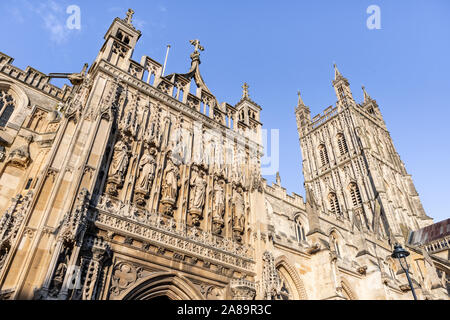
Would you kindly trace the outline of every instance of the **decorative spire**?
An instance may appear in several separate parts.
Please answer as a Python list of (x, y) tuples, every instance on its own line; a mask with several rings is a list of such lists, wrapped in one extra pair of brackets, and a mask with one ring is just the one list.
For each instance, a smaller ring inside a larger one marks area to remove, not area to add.
[(297, 92), (298, 96), (298, 106), (303, 106), (305, 105), (303, 101), (301, 96), (301, 92), (299, 91)]
[(127, 24), (132, 25), (132, 21), (134, 13), (135, 13), (134, 10), (130, 9), (128, 9), (126, 16), (125, 21)]
[(338, 78), (338, 77), (342, 77), (342, 76), (338, 69), (337, 70), (337, 66), (335, 62), (334, 64), (335, 76), (335, 80), (339, 79)]
[(281, 186), (281, 178), (279, 172), (277, 172), (276, 175), (276, 184), (280, 186)]
[(362, 86), (362, 88), (364, 95), (364, 102), (369, 102), (367, 101), (371, 100), (371, 98), (367, 92), (366, 93), (365, 86)]
[(247, 98), (247, 99), (249, 98), (249, 94), (248, 91), (249, 87), (247, 83), (244, 83), (243, 87), (242, 85), (243, 90), (243, 94), (242, 98)]

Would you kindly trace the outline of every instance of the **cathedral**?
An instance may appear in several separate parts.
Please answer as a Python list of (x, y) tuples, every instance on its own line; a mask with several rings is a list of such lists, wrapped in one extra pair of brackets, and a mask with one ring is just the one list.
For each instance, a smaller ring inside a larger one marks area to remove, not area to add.
[[(133, 26), (133, 12), (130, 8), (124, 18), (115, 18), (105, 35), (104, 43), (90, 67), (86, 64), (80, 73), (47, 75), (31, 67), (21, 70), (12, 64), (13, 58), (0, 52), (0, 300), (144, 300), (164, 297), (173, 300), (403, 300), (413, 298), (406, 274), (392, 254), (395, 244), (400, 244), (411, 253), (407, 258), (412, 285), (419, 299), (449, 299), (450, 263), (448, 257), (436, 256), (424, 242), (410, 242), (413, 232), (432, 226), (434, 221), (425, 213), (413, 182), (395, 148), (377, 102), (364, 89), (364, 101), (358, 103), (353, 98), (349, 83), (335, 65), (333, 85), (338, 101), (313, 118), (299, 93), (295, 113), (300, 142), (306, 199), (296, 194), (287, 194), (278, 174), (275, 184), (268, 185), (261, 175), (262, 139), (261, 106), (252, 100), (244, 83), (242, 99), (234, 105), (219, 101), (205, 83), (200, 72), (201, 43), (192, 39), (191, 65), (182, 73), (164, 74), (164, 65), (147, 56), (133, 61), (133, 52), (142, 33)], [(54, 77), (67, 78), (71, 84), (59, 88), (49, 82)]]

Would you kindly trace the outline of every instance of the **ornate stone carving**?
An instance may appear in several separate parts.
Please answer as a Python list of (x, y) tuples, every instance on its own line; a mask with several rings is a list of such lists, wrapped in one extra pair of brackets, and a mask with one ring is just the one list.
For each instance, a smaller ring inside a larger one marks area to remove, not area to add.
[[(196, 259), (205, 259), (217, 261), (218, 264), (224, 263), (238, 267), (246, 270), (253, 270), (253, 256), (254, 252), (253, 248), (245, 244), (240, 244), (228, 238), (217, 236), (194, 227), (187, 226), (185, 222), (177, 221), (171, 218), (163, 217), (155, 212), (147, 212), (144, 210), (127, 205), (124, 205), (117, 201), (109, 199), (101, 200), (97, 206), (98, 210), (95, 223), (97, 227), (106, 230), (111, 230), (116, 234), (127, 235), (131, 234), (133, 238), (146, 242), (157, 243), (157, 247), (163, 250), (168, 245), (175, 247), (188, 253)], [(102, 202), (109, 205), (102, 205), (107, 209), (101, 209)], [(133, 213), (134, 211), (142, 213), (139, 214)], [(142, 249), (140, 245), (137, 249)]]
[(113, 296), (117, 296), (124, 290), (137, 281), (142, 275), (142, 271), (143, 271), (141, 267), (137, 267), (130, 263), (126, 262), (119, 262), (114, 266), (112, 275), (110, 293)]
[(225, 204), (225, 181), (222, 179), (216, 179), (215, 180), (213, 192), (213, 201), (212, 216), (213, 230), (212, 230), (214, 234), (221, 234), (224, 226)]
[(30, 190), (27, 195), (23, 197), (19, 194), (13, 199), (11, 205), (3, 215), (0, 220), (0, 271), (3, 267), (11, 247), (17, 238), (18, 232), (30, 204), (33, 193)]
[(145, 149), (144, 153), (140, 160), (139, 165), (139, 171), (138, 178), (136, 184), (136, 200), (137, 204), (141, 205), (145, 205), (145, 200), (148, 196), (152, 186), (155, 175), (156, 169), (156, 148), (153, 147), (149, 149)]
[(89, 193), (87, 189), (83, 188), (78, 195), (75, 205), (74, 210), (67, 213), (62, 223), (59, 234), (58, 238), (66, 243), (78, 243), (80, 240), (80, 235), (86, 230), (88, 222), (87, 210), (89, 205)]
[(100, 238), (89, 237), (84, 246), (84, 254), (81, 260), (80, 267), (81, 265), (82, 285), (81, 289), (74, 291), (73, 299), (91, 300), (96, 299), (99, 281), (103, 276), (103, 265), (107, 259), (111, 256), (109, 245)]
[(72, 247), (67, 244), (63, 244), (62, 250), (61, 250), (55, 267), (55, 271), (52, 278), (48, 292), (49, 297), (57, 298), (61, 290), (68, 267), (71, 254), (72, 254)]
[(114, 147), (114, 154), (111, 163), (108, 175), (107, 186), (107, 192), (113, 196), (117, 196), (118, 192), (118, 188), (122, 187), (124, 181), (128, 166), (129, 158), (129, 151), (127, 145), (123, 141), (119, 139), (116, 143)]
[(29, 150), (29, 146), (30, 144), (33, 140), (33, 136), (29, 135), (31, 136), (29, 136), (25, 138), (26, 142), (27, 143), (11, 151), (8, 156), (7, 161), (8, 164), (19, 168), (27, 168), (31, 160)]
[(232, 295), (232, 299), (235, 300), (254, 300), (254, 299), (256, 295), (256, 287), (255, 283), (244, 279), (232, 279), (230, 282), (230, 287)]
[(244, 232), (245, 220), (245, 204), (243, 188), (241, 186), (237, 186), (233, 191), (232, 210), (232, 222), (233, 236), (236, 241), (241, 242), (242, 240), (242, 236)]
[(365, 266), (361, 266), (357, 267), (357, 272), (362, 275), (366, 275), (367, 269), (368, 268), (365, 264)]
[(196, 226), (200, 226), (200, 220), (203, 219), (203, 210), (205, 202), (206, 194), (206, 188), (207, 184), (205, 176), (206, 174), (202, 168), (197, 166), (193, 166), (192, 169), (190, 184), (189, 215), (190, 213), (191, 221), (192, 225)]
[(172, 152), (169, 151), (166, 158), (166, 166), (164, 170), (162, 183), (161, 196), (161, 209), (163, 213), (169, 216), (173, 216), (173, 212), (176, 207), (176, 203), (178, 196), (178, 191), (181, 185), (180, 177), (180, 173), (178, 164), (172, 156)]
[(200, 290), (201, 294), (205, 297), (206, 300), (218, 300), (223, 298), (223, 288), (220, 288), (213, 285), (201, 284), (200, 286)]
[(278, 271), (277, 271), (272, 253), (265, 251), (263, 255), (263, 266), (262, 283), (264, 294), (264, 299), (269, 300), (278, 300), (282, 299), (282, 292), (283, 282), (279, 275)]

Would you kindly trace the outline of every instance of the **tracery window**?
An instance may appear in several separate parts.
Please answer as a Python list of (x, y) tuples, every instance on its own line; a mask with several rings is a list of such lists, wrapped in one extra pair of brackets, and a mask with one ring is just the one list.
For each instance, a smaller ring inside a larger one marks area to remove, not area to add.
[(324, 144), (321, 144), (319, 147), (319, 153), (322, 165), (323, 166), (329, 163), (329, 160), (326, 148)]
[(356, 183), (352, 182), (349, 186), (350, 193), (353, 205), (356, 206), (360, 205), (362, 202), (362, 201), (359, 189)]
[(11, 116), (14, 111), (15, 105), (15, 100), (11, 93), (3, 89), (0, 89), (0, 127), (5, 127)]
[(338, 89), (339, 94), (341, 98), (345, 98), (345, 94), (344, 90), (342, 86), (341, 85)]
[(341, 212), (339, 202), (336, 194), (334, 193), (330, 193), (328, 197), (330, 208), (330, 209), (332, 213), (337, 215), (341, 215)]
[(296, 237), (298, 242), (305, 241), (306, 241), (306, 237), (304, 228), (301, 222), (300, 222), (297, 218), (295, 227), (296, 231)]
[(344, 136), (341, 132), (337, 137), (337, 141), (339, 149), (340, 155), (344, 155), (344, 154), (348, 153), (348, 149), (346, 141)]

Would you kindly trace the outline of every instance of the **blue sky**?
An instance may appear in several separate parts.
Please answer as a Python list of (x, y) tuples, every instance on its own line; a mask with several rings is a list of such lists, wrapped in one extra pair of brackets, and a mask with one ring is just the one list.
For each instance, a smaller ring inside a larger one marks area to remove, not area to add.
[[(202, 74), (208, 86), (221, 102), (236, 103), (241, 97), (243, 81), (250, 84), (250, 97), (263, 107), (262, 120), (266, 129), (280, 129), (280, 172), (282, 183), (288, 191), (304, 195), (300, 152), (294, 112), (299, 89), (313, 116), (337, 101), (331, 83), (333, 76), (332, 63), (336, 62), (341, 72), (349, 79), (355, 100), (361, 101), (363, 83), (370, 95), (377, 100), (397, 149), (416, 185), (427, 214), (439, 221), (449, 217), (450, 181), (450, 102), (450, 0), (413, 1), (409, 0), (383, 1), (379, 0), (315, 1), (161, 1), (136, 1), (127, 0), (97, 1), (3, 0), (0, 4), (1, 51), (15, 58), (15, 65), (23, 69), (29, 65), (45, 73), (56, 72), (79, 72), (84, 63), (93, 61), (103, 42), (103, 36), (115, 16), (123, 17), (130, 6), (136, 11), (134, 23), (143, 33), (133, 57), (138, 61), (143, 54), (163, 63), (167, 43), (172, 45), (166, 73), (187, 71), (190, 64), (189, 55), (192, 50), (188, 40), (198, 38), (206, 50), (202, 54)], [(68, 16), (65, 9), (70, 5), (78, 5), (81, 9), (81, 30), (70, 30), (65, 27)], [(366, 27), (367, 9), (371, 5), (378, 5), (381, 10), (381, 30), (370, 30)], [(274, 176), (267, 176), (269, 182), (274, 181)]]

